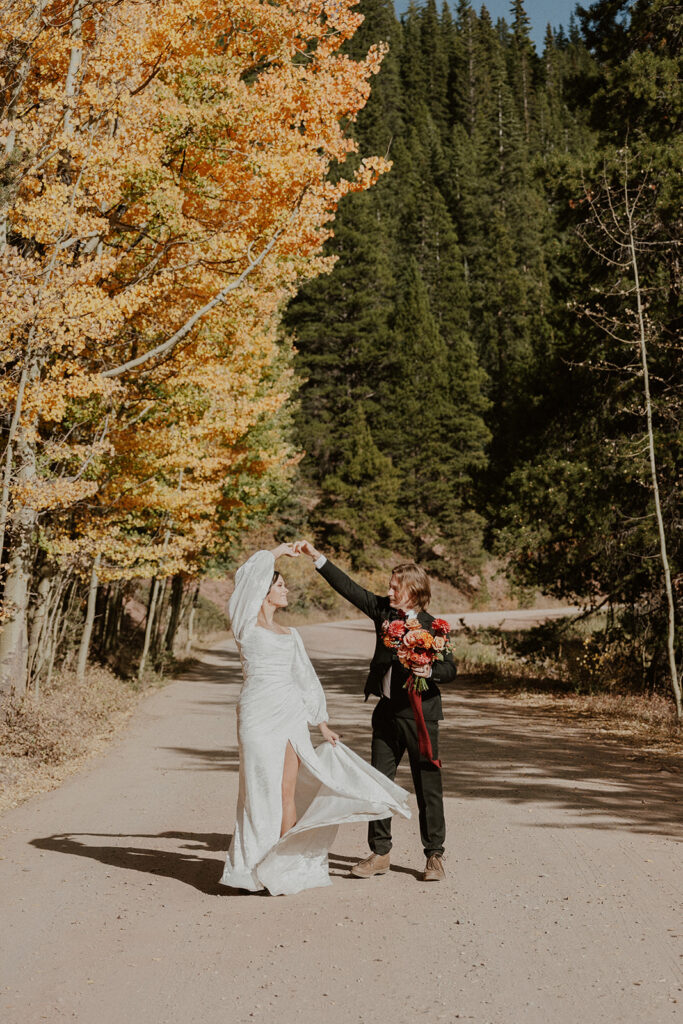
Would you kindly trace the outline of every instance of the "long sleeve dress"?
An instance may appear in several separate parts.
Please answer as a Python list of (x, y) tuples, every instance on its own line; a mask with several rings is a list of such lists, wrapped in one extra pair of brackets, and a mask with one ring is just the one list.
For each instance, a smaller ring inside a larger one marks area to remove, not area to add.
[[(270, 551), (259, 551), (238, 569), (229, 608), (231, 623), (241, 658), (244, 681), (237, 707), (240, 766), (236, 823), (220, 884), (255, 891), (266, 889), (274, 895), (295, 893), (308, 888), (329, 885), (328, 853), (340, 823), (387, 818), (395, 812), (409, 818), (408, 793), (382, 775), (340, 742), (313, 747), (307, 724), (317, 725), (327, 719), (324, 692), (296, 629), (282, 635), (256, 625), (258, 613), (270, 587), (275, 563)], [(297, 823), (281, 838), (282, 805), (281, 790), (285, 751), (289, 742), (300, 759), (295, 796)]]

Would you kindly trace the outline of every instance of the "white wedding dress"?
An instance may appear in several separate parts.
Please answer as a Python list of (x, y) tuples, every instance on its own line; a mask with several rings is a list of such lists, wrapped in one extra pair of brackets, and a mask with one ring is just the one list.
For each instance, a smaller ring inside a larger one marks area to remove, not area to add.
[[(255, 623), (262, 603), (270, 588), (275, 562), (270, 551), (259, 551), (238, 569), (229, 608), (231, 623), (241, 657), (244, 682), (237, 707), (240, 762), (238, 802), (234, 832), (220, 884), (255, 891), (266, 889), (274, 895), (295, 893), (305, 889), (331, 884), (328, 869), (328, 852), (340, 823), (386, 818), (397, 812), (409, 818), (408, 793), (385, 777), (343, 744), (323, 742), (317, 749), (312, 746), (307, 723), (315, 725), (327, 720), (324, 692), (296, 629), (280, 635)], [(282, 814), (281, 789), (285, 753), (288, 741), (300, 759), (295, 798), (297, 814), (296, 825), (280, 838)]]

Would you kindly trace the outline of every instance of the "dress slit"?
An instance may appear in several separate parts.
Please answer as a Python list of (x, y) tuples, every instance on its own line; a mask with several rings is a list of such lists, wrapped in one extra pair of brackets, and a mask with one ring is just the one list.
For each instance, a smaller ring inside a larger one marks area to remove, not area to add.
[[(296, 791), (302, 762), (302, 758), (297, 751), (292, 740), (288, 738), (285, 743), (282, 766), (280, 792), (281, 796), (280, 803), (280, 820), (282, 829), (282, 820), (284, 816), (284, 803), (282, 798), (283, 792), (285, 772), (285, 765), (287, 760), (288, 750), (291, 750), (292, 754), (297, 760), (297, 765), (293, 796), (296, 808)], [(290, 828), (295, 826), (299, 816), (297, 811), (294, 823)], [(288, 832), (281, 832), (280, 838), (283, 838)]]

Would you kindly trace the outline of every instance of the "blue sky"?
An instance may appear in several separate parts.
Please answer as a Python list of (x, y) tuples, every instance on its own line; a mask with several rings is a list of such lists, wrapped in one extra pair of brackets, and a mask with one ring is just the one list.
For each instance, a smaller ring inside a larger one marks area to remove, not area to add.
[[(554, 28), (562, 24), (566, 31), (570, 15), (576, 7), (578, 0), (526, 0), (525, 7), (531, 23), (531, 33), (539, 53), (543, 47), (543, 40), (546, 26), (549, 21)], [(510, 0), (487, 0), (486, 6), (494, 22), (501, 16), (510, 21)], [(408, 6), (408, 0), (394, 0), (396, 10), (398, 14), (406, 10)], [(482, 5), (481, 0), (470, 0), (474, 9), (478, 12)], [(441, 8), (442, 0), (437, 0), (437, 7)], [(583, 6), (589, 6), (588, 2), (584, 2)], [(451, 3), (452, 10), (456, 4)]]

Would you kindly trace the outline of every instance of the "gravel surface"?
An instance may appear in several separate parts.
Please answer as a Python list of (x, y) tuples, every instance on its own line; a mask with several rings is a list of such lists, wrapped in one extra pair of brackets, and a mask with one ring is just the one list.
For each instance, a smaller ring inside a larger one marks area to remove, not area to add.
[[(580, 726), (557, 724), (541, 710), (513, 707), (502, 699), (478, 693), (473, 678), (459, 679), (446, 696), (442, 742), (448, 833), (445, 883), (421, 883), (423, 861), (416, 821), (397, 821), (391, 873), (365, 881), (347, 878), (349, 864), (366, 853), (364, 825), (341, 828), (331, 856), (332, 887), (289, 897), (229, 895), (217, 886), (235, 808), (238, 777), (234, 706), (239, 690), (239, 663), (232, 642), (226, 641), (202, 655), (192, 672), (146, 700), (109, 750), (57, 790), (35, 798), (0, 818), (0, 1017), (4, 1024), (75, 1021), (85, 1024), (290, 1024), (410, 1024), (417, 1019), (484, 1024), (656, 1024), (683, 1019), (683, 923), (681, 871), (681, 778), (634, 764), (619, 747), (588, 739)], [(371, 705), (361, 695), (373, 638), (367, 623), (345, 622), (300, 629), (327, 691), (331, 723), (362, 756), (369, 753)], [(397, 780), (412, 789), (406, 765)]]

